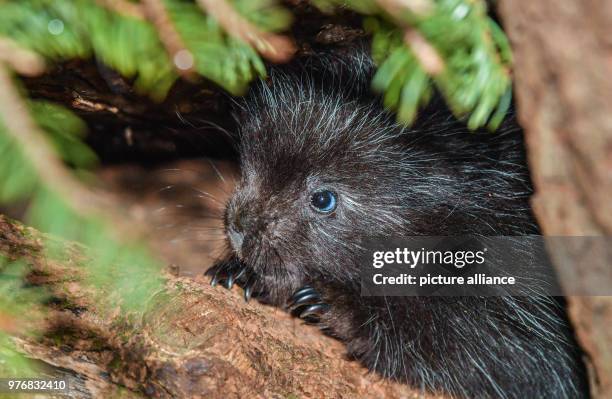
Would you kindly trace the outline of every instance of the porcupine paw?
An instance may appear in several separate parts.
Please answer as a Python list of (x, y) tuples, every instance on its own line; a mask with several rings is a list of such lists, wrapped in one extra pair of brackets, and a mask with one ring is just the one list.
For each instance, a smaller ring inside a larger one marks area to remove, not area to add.
[(322, 315), (329, 310), (330, 306), (323, 301), (320, 295), (313, 287), (306, 285), (295, 292), (289, 301), (288, 307), (292, 315), (293, 315), (309, 323), (316, 323), (320, 321)]
[(211, 280), (211, 285), (214, 286), (221, 283), (225, 288), (230, 289), (236, 284), (242, 287), (244, 291), (244, 299), (248, 302), (251, 298), (255, 281), (254, 276), (244, 264), (237, 259), (230, 259), (219, 263), (207, 270), (205, 274), (212, 277)]

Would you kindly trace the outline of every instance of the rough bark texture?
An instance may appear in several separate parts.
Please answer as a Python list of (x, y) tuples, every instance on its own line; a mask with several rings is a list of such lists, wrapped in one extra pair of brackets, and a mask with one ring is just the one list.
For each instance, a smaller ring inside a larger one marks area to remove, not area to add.
[[(577, 236), (585, 235), (612, 236), (612, 3), (605, 0), (543, 0), (519, 3), (505, 0), (500, 3), (500, 13), (514, 50), (517, 105), (520, 120), (525, 130), (531, 171), (536, 191), (533, 201), (534, 210), (545, 234)], [(569, 311), (579, 339), (586, 353), (591, 370), (591, 387), (595, 398), (612, 398), (612, 297), (569, 297)], [(612, 286), (612, 247), (586, 259), (576, 257), (577, 251), (569, 249), (552, 254), (563, 284), (567, 286), (588, 285), (595, 281)]]
[(355, 362), (346, 360), (342, 344), (321, 334), (317, 329), (292, 319), (283, 312), (254, 302), (245, 303), (236, 292), (210, 287), (208, 282), (168, 276), (166, 288), (151, 299), (142, 318), (123, 318), (112, 304), (93, 296), (93, 292), (80, 282), (86, 261), (75, 244), (62, 244), (61, 260), (55, 261), (45, 256), (43, 249), (46, 238), (38, 232), (0, 216), (0, 254), (13, 258), (25, 259), (33, 267), (29, 282), (50, 288), (56, 299), (50, 302), (42, 341), (20, 339), (21, 348), (35, 358), (74, 372), (82, 382), (76, 397), (100, 397), (100, 391), (117, 398), (121, 391), (117, 386), (129, 388), (122, 394), (129, 398), (141, 393), (149, 397), (219, 398), (309, 398), (424, 398), (419, 393), (399, 384), (389, 382), (369, 373)]

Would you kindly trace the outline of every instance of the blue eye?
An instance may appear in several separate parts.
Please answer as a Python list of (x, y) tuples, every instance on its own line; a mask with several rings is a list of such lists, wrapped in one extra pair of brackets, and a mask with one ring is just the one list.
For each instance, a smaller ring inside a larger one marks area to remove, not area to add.
[(320, 190), (313, 193), (311, 197), (311, 204), (316, 211), (323, 213), (330, 213), (335, 210), (337, 205), (337, 201), (336, 194), (328, 190)]

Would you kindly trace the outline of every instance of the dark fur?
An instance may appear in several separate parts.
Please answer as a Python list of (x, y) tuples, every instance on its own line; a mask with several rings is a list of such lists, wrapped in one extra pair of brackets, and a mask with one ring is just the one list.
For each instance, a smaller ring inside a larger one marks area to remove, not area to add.
[[(520, 129), (511, 117), (496, 133), (483, 132), (471, 133), (442, 107), (434, 105), (423, 111), (418, 123), (410, 129), (398, 125), (368, 90), (372, 62), (366, 56), (356, 55), (347, 61), (307, 61), (303, 67), (288, 67), (283, 71), (274, 71), (268, 81), (260, 83), (238, 108), (242, 178), (226, 210), (226, 228), (233, 244), (232, 260), (219, 265), (216, 271), (246, 270), (237, 280), (254, 288), (260, 299), (284, 307), (294, 291), (307, 284), (312, 285), (331, 308), (321, 316), (320, 326), (346, 343), (350, 355), (384, 376), (397, 379), (421, 389), (472, 398), (582, 398), (586, 396), (582, 364), (563, 310), (556, 299), (541, 297), (387, 297), (361, 297), (358, 263), (361, 242), (372, 236), (526, 235), (538, 233), (528, 202), (531, 191)], [(320, 215), (309, 206), (311, 192), (322, 187), (337, 192), (340, 204), (332, 215)]]

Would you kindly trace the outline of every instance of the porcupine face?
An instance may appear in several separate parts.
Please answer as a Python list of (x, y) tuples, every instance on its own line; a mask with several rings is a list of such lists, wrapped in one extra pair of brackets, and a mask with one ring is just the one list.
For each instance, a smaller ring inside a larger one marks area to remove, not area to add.
[(248, 100), (239, 119), (241, 125), (240, 146), (242, 177), (226, 209), (226, 229), (233, 251), (259, 275), (273, 277), (276, 286), (286, 286), (289, 292), (324, 269), (326, 274), (346, 278), (348, 265), (359, 256), (358, 245), (365, 237), (400, 226), (399, 215), (400, 203), (397, 188), (398, 177), (402, 172), (402, 152), (397, 141), (403, 130), (394, 123), (392, 117), (367, 105), (348, 100), (339, 94), (317, 89), (316, 85), (303, 82), (292, 84), (290, 77), (279, 75), (270, 87), (263, 83)]

